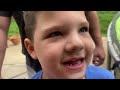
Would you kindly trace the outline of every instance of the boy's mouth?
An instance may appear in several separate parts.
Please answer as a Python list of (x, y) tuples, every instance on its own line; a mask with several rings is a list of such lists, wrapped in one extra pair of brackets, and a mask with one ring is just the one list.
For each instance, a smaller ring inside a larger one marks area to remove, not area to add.
[(83, 57), (81, 58), (71, 58), (67, 60), (64, 62), (63, 61), (63, 65), (64, 65), (69, 68), (72, 69), (82, 68), (84, 64), (85, 58)]

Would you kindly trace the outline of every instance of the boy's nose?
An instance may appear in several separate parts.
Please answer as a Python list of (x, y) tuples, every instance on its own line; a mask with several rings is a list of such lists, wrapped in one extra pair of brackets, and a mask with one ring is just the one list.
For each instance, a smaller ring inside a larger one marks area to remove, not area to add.
[(80, 51), (81, 50), (84, 48), (84, 44), (82, 38), (81, 39), (79, 35), (74, 35), (68, 38), (65, 46), (65, 50), (68, 52), (72, 52), (71, 53)]

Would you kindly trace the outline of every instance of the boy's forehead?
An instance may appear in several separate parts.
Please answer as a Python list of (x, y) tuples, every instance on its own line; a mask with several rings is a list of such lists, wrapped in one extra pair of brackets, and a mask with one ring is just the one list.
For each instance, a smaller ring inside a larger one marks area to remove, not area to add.
[(57, 18), (69, 16), (79, 16), (83, 15), (84, 17), (84, 11), (42, 11), (42, 13), (39, 13), (40, 16), (48, 18)]
[(83, 11), (43, 11), (43, 13), (54, 15), (57, 14), (66, 14), (77, 13), (81, 14), (85, 12)]
[(37, 22), (37, 27), (43, 29), (44, 30), (48, 28), (57, 27), (55, 26), (59, 27), (60, 26), (61, 27), (67, 25), (65, 26), (70, 26), (81, 25), (81, 23), (87, 23), (87, 21), (85, 17), (84, 11), (43, 11), (40, 16), (40, 14), (39, 13), (37, 20), (36, 18)]
[(66, 21), (64, 20), (70, 21), (68, 20), (72, 21), (77, 20), (75, 21), (80, 21), (85, 20), (85, 16), (84, 11), (42, 11), (41, 15), (40, 13), (39, 13), (36, 20), (40, 19), (39, 20), (42, 22), (40, 23), (45, 22), (47, 21), (48, 23), (49, 21), (52, 22), (53, 20), (53, 22), (57, 21), (55, 22), (62, 21)]

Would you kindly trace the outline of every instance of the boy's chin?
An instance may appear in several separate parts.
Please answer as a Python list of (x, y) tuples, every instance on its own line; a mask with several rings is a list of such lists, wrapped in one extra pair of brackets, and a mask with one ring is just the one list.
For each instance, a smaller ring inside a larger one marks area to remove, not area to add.
[(64, 77), (67, 79), (85, 79), (86, 71), (88, 65), (86, 64), (88, 63), (84, 63), (83, 67), (79, 69), (75, 70), (70, 70), (69, 72), (69, 68), (66, 72), (67, 73), (63, 75), (67, 75)]
[(72, 77), (72, 75), (64, 79), (85, 79), (85, 74), (81, 75), (73, 75)]

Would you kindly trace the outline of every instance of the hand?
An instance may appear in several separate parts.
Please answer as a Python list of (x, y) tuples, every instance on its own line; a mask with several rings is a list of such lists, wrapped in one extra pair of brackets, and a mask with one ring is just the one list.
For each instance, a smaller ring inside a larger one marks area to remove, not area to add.
[(105, 52), (103, 47), (97, 47), (97, 45), (94, 52), (93, 63), (95, 66), (98, 66), (103, 64), (105, 59)]

